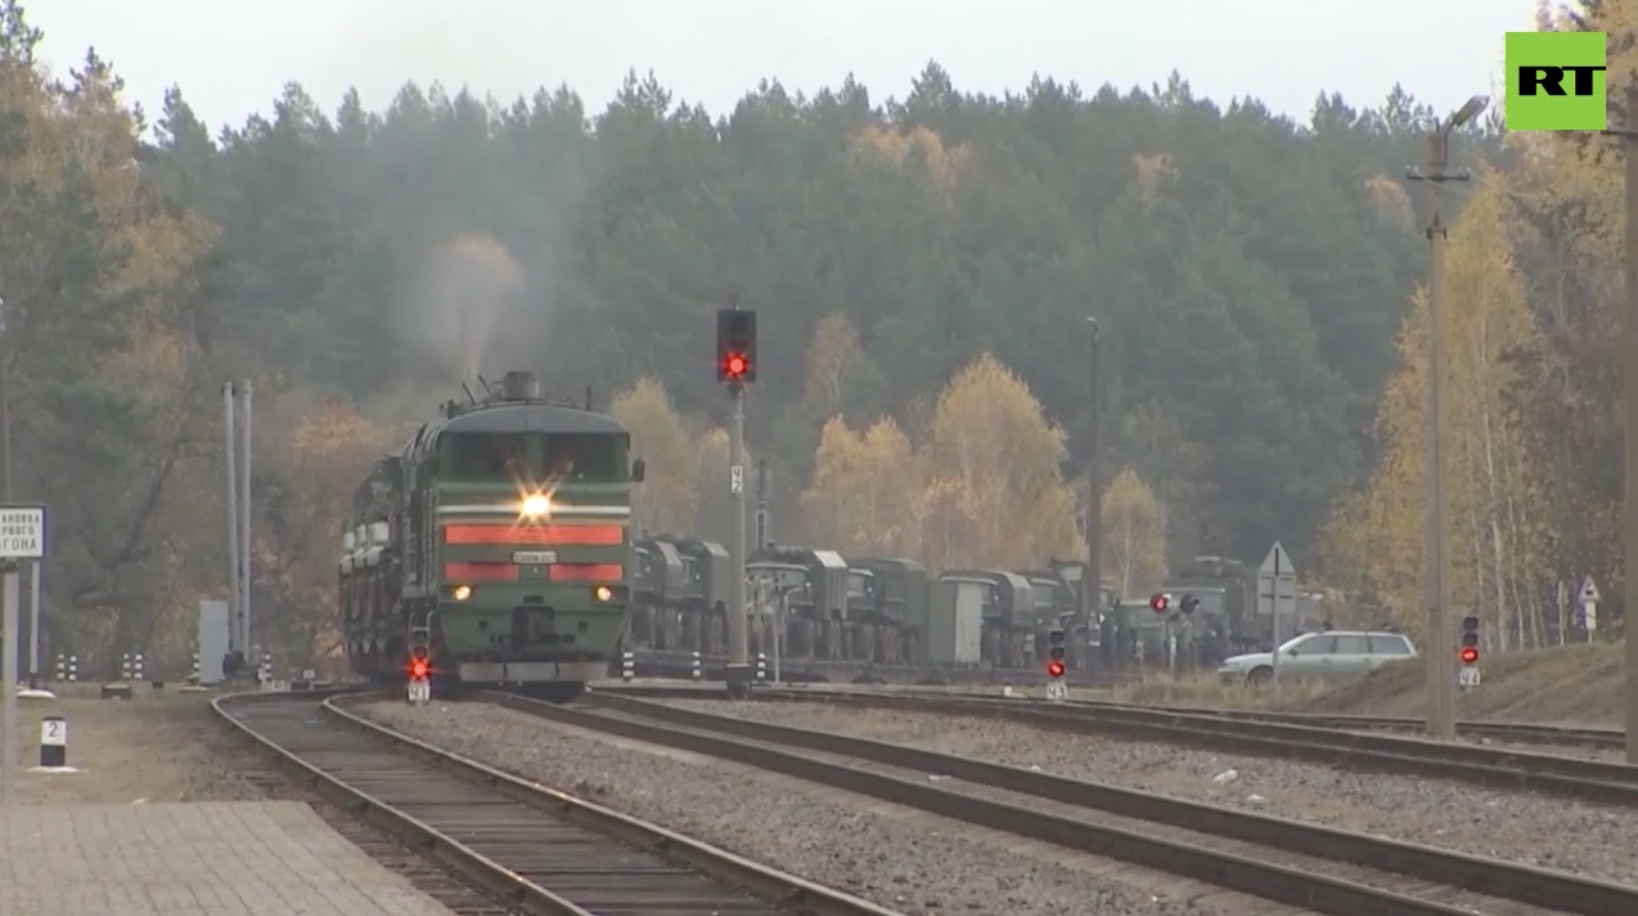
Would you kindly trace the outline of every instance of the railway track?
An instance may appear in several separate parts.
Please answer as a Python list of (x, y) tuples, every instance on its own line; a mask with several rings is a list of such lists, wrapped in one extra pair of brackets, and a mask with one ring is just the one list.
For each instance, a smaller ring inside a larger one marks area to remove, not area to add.
[(902, 916), (863, 900), (766, 867), (667, 830), (466, 760), (359, 718), (343, 708), (352, 700), (377, 698), (369, 694), (323, 698), (297, 694), (223, 697), (213, 704), (218, 713), (258, 743), (305, 787), (451, 870), (492, 897), (524, 912), (571, 916)]
[[(994, 716), (1047, 729), (1087, 735), (1107, 735), (1188, 745), (1253, 755), (1315, 761), (1352, 769), (1446, 778), (1486, 786), (1537, 791), (1604, 803), (1638, 807), (1638, 767), (1623, 763), (1479, 745), (1436, 742), (1413, 737), (1151, 707), (1085, 704), (1050, 704), (1027, 699), (852, 691), (783, 690), (771, 689), (756, 692), (760, 701), (817, 703), (980, 717)], [(703, 697), (660, 687), (647, 691), (605, 688), (599, 696)]]
[[(1474, 739), (1487, 739), (1517, 744), (1589, 747), (1603, 749), (1624, 749), (1625, 732), (1617, 729), (1559, 726), (1531, 723), (1515, 723), (1479, 720), (1457, 722), (1457, 735)], [(1257, 710), (1215, 710), (1210, 708), (1166, 707), (1168, 711), (1192, 715), (1214, 715), (1237, 720), (1259, 721), (1344, 730), (1370, 730), (1416, 732), (1425, 729), (1425, 720), (1401, 717), (1355, 715), (1273, 712)], [(1099, 701), (1071, 701), (1068, 705), (1077, 707), (1121, 709), (1156, 709), (1161, 707)]]
[[(1368, 835), (886, 743), (694, 711), (628, 696), (600, 692), (588, 695), (583, 709), (559, 707), (505, 694), (485, 695), (491, 702), (557, 722), (724, 759), (1174, 875), (1314, 912), (1346, 916), (1454, 916), (1571, 913), (1587, 916), (1627, 916), (1638, 911), (1638, 888)], [(942, 774), (950, 779), (929, 782), (927, 774)], [(1005, 800), (995, 797), (996, 788), (1009, 793)]]

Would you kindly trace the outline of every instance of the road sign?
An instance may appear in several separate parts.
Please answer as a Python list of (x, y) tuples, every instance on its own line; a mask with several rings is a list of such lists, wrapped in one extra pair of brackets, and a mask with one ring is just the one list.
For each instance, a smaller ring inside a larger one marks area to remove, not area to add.
[(735, 464), (731, 466), (731, 494), (737, 495), (743, 493), (743, 466)]
[(33, 505), (0, 505), (0, 559), (40, 559), (44, 557), (46, 537), (46, 511), (43, 506)]
[(1580, 603), (1584, 605), (1589, 604), (1593, 604), (1601, 600), (1600, 594), (1595, 582), (1590, 574), (1585, 579), (1578, 596)]
[(1258, 571), (1258, 615), (1267, 615), (1271, 622), (1271, 633), (1274, 651), (1272, 658), (1272, 683), (1278, 685), (1281, 656), (1278, 649), (1284, 640), (1282, 633), (1281, 618), (1288, 606), (1290, 617), (1294, 621), (1297, 615), (1296, 571), (1288, 554), (1280, 543), (1275, 542)]
[(1478, 687), (1481, 682), (1481, 675), (1479, 666), (1469, 666), (1458, 669), (1458, 686), (1468, 690)]

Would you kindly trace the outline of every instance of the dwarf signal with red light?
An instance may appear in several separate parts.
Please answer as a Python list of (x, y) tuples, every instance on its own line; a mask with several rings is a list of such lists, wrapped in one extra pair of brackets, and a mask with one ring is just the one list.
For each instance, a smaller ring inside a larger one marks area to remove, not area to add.
[(1066, 657), (1066, 633), (1060, 626), (1049, 629), (1047, 638), (1048, 646), (1048, 658), (1046, 669), (1049, 678), (1056, 680), (1063, 678), (1067, 672)]
[(1155, 613), (1162, 614), (1166, 613), (1170, 609), (1171, 595), (1164, 593), (1157, 593), (1150, 598), (1150, 607)]
[(735, 385), (756, 381), (756, 315), (755, 311), (726, 308), (717, 312), (717, 379)]
[(418, 659), (412, 661), (410, 665), (409, 672), (412, 679), (417, 680), (424, 680), (428, 678), (430, 671), (429, 663), (424, 659)]
[(1477, 663), (1480, 653), (1479, 647), (1480, 639), (1479, 633), (1480, 619), (1474, 615), (1467, 615), (1462, 620), (1458, 655), (1461, 662), (1467, 665), (1472, 665)]

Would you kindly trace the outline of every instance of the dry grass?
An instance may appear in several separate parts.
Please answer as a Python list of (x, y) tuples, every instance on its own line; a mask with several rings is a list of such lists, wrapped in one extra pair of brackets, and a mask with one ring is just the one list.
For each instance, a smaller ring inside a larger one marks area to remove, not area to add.
[[(1600, 726), (1622, 725), (1624, 643), (1575, 646), (1485, 657), (1482, 667), (1484, 680), (1479, 689), (1457, 695), (1457, 713), (1460, 718)], [(1358, 681), (1333, 687), (1315, 683), (1282, 684), (1279, 693), (1220, 683), (1208, 675), (1179, 676), (1151, 675), (1138, 682), (1104, 690), (1076, 690), (1079, 698), (1169, 706), (1403, 716), (1421, 716), (1425, 711), (1425, 659), (1387, 665)]]
[[(1477, 690), (1457, 694), (1458, 717), (1574, 725), (1621, 725), (1623, 714), (1624, 643), (1572, 646), (1538, 651), (1487, 656), (1482, 663), (1484, 681)], [(1314, 702), (1311, 711), (1416, 716), (1424, 714), (1424, 661), (1386, 667), (1359, 682), (1339, 688)]]
[(1305, 705), (1328, 691), (1324, 685), (1313, 682), (1286, 682), (1281, 684), (1277, 692), (1271, 688), (1257, 689), (1241, 684), (1223, 684), (1210, 673), (1175, 675), (1157, 673), (1146, 675), (1140, 680), (1105, 689), (1075, 691), (1076, 698), (1164, 706), (1239, 709), (1282, 709), (1294, 703)]

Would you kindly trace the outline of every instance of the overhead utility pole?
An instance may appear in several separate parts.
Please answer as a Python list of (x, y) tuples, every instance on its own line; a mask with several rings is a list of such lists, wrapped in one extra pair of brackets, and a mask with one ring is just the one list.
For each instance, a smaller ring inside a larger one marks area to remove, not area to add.
[(1489, 98), (1475, 95), (1431, 133), (1428, 171), (1409, 170), (1408, 179), (1429, 183), (1429, 220), (1426, 232), (1430, 247), (1429, 311), (1430, 339), (1427, 415), (1427, 444), (1426, 521), (1423, 596), (1427, 617), (1426, 674), (1427, 732), (1437, 740), (1455, 739), (1454, 687), (1454, 653), (1452, 627), (1452, 570), (1447, 548), (1451, 510), (1448, 480), (1447, 404), (1444, 393), (1448, 349), (1445, 313), (1445, 246), (1447, 235), (1440, 211), (1443, 184), (1469, 180), (1468, 170), (1450, 170), (1449, 143), (1452, 132), (1484, 112)]
[(1088, 317), (1089, 339), (1088, 369), (1089, 373), (1088, 407), (1090, 416), (1086, 473), (1088, 493), (1084, 524), (1087, 554), (1080, 599), (1080, 612), (1084, 624), (1095, 629), (1098, 625), (1095, 615), (1099, 610), (1097, 602), (1101, 594), (1102, 492), (1101, 449), (1101, 378), (1100, 329), (1096, 317)]
[[(1638, 764), (1638, 629), (1630, 625), (1638, 619), (1638, 359), (1622, 359), (1624, 438), (1624, 491), (1621, 540), (1625, 573), (1623, 593), (1623, 629), (1626, 634), (1624, 667), (1625, 757), (1627, 764)], [(1638, 147), (1638, 76), (1625, 88), (1624, 126), (1603, 132), (1624, 139), (1625, 258), (1624, 271), (1626, 306), (1622, 324), (1621, 353), (1638, 353)]]

